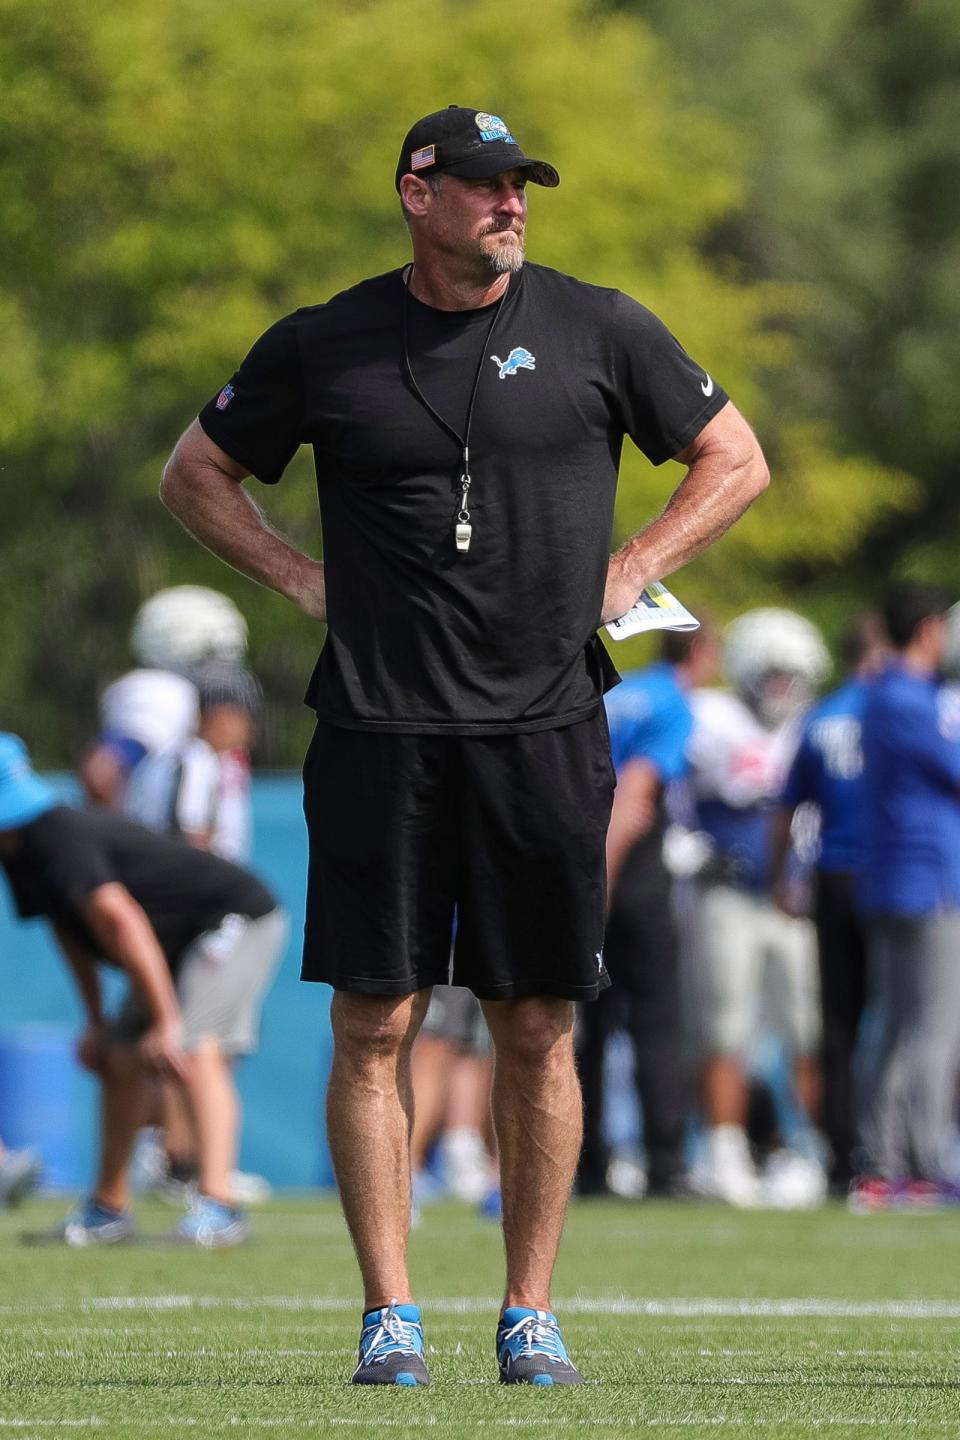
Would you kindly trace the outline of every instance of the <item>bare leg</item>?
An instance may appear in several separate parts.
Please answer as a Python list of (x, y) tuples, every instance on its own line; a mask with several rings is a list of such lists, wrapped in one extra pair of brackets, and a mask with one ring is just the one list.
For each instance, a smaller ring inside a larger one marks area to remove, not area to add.
[(504, 1305), (549, 1310), (551, 1280), (582, 1139), (581, 1099), (573, 1052), (574, 1004), (549, 996), (518, 1000), (483, 1002), (483, 1009), (497, 1049), (493, 1087), (493, 1118), (499, 1148), (507, 1274)]
[(191, 1104), (182, 1084), (177, 1079), (165, 1078), (160, 1083), (160, 1104), (162, 1119), (164, 1148), (171, 1161), (183, 1165), (196, 1163), (198, 1146)]
[(457, 1059), (456, 1051), (449, 1041), (426, 1032), (419, 1035), (412, 1052), (412, 1082), (415, 1099), (415, 1113), (410, 1148), (412, 1171), (416, 1173), (423, 1168), (429, 1148), (442, 1127), (448, 1099), (447, 1083), (450, 1071)]
[(130, 1203), (130, 1160), (137, 1131), (143, 1114), (145, 1070), (136, 1046), (109, 1046), (101, 1082), (101, 1114), (100, 1161), (94, 1197), (110, 1209), (125, 1210)]
[(328, 1138), (343, 1207), (362, 1273), (365, 1310), (382, 1307), (394, 1300), (406, 1304), (412, 1300), (405, 1262), (410, 1215), (410, 1139), (413, 1122), (413, 1089), (411, 1079), (411, 1049), (426, 1011), (430, 990), (403, 997), (372, 996), (335, 992), (331, 1013), (335, 1049), (327, 1094)]
[(703, 1068), (703, 1101), (709, 1126), (733, 1125), (743, 1129), (746, 1123), (747, 1109), (747, 1087), (742, 1067), (739, 1060), (727, 1055), (716, 1055), (709, 1058)]
[(486, 1056), (467, 1054), (458, 1055), (450, 1079), (446, 1124), (448, 1128), (467, 1128), (485, 1136), (489, 1126), (490, 1103), (493, 1069), (492, 1060)]
[(212, 1036), (204, 1039), (187, 1055), (185, 1085), (197, 1138), (198, 1180), (200, 1192), (226, 1204), (232, 1204), (230, 1174), (235, 1165), (240, 1119), (240, 1107), (229, 1061), (218, 1042)]
[(823, 1084), (822, 1069), (819, 1059), (812, 1055), (795, 1057), (793, 1068), (793, 1080), (796, 1097), (805, 1114), (815, 1127), (820, 1127), (823, 1097)]

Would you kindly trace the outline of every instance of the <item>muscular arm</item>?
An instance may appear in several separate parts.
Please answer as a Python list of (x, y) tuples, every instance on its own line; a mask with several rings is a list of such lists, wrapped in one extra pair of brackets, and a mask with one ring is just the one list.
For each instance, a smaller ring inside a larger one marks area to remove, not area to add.
[(77, 907), (105, 956), (121, 967), (132, 977), (141, 993), (151, 1017), (152, 1025), (140, 1045), (147, 1057), (179, 1074), (183, 1072), (180, 1033), (181, 1014), (169, 966), (156, 934), (145, 912), (125, 887), (115, 881), (98, 887)]
[(197, 420), (182, 435), (164, 470), (160, 490), (161, 502), (199, 542), (241, 573), (288, 598), (312, 619), (325, 620), (324, 565), (296, 549), (270, 526), (265, 516), (240, 483), (249, 474), (205, 434)]
[(107, 1037), (102, 1007), (101, 990), (96, 957), (61, 924), (54, 922), (53, 927), (60, 948), (72, 973), (87, 1016), (87, 1027), (77, 1043), (77, 1058), (83, 1067), (96, 1074), (105, 1074)]
[(695, 558), (734, 523), (769, 483), (769, 473), (756, 437), (732, 403), (727, 403), (688, 447), (673, 457), (689, 467), (661, 515), (624, 544), (610, 559), (602, 616), (604, 623), (627, 612), (647, 584), (662, 579)]
[(631, 848), (648, 833), (654, 820), (661, 783), (659, 771), (647, 761), (638, 759), (626, 763), (618, 777), (606, 842), (608, 899), (612, 894), (623, 862)]
[(90, 1024), (99, 1027), (103, 1022), (103, 1016), (100, 985), (95, 958), (86, 948), (59, 923), (54, 922), (53, 928), (60, 948), (70, 969)]

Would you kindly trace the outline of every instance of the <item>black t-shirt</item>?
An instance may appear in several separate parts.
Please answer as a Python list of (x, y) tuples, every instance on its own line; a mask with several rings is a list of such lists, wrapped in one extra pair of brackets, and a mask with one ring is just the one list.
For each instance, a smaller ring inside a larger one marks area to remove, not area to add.
[(171, 967), (200, 934), (217, 927), (226, 914), (239, 914), (257, 920), (277, 907), (271, 894), (254, 875), (210, 853), (197, 850), (177, 837), (155, 833), (121, 816), (57, 806), (23, 829), (19, 854), (2, 859), (20, 917), (45, 916), (59, 921), (98, 955), (101, 947), (84, 925), (77, 906), (102, 884), (121, 883), (146, 912)]
[[(320, 306), (306, 307), (280, 321), (261, 337), (223, 391), (199, 415), (209, 437), (262, 482), (275, 483), (302, 442), (314, 446), (326, 565), (328, 635), (306, 698), (323, 720), (349, 728), (463, 734), (538, 730), (571, 723), (592, 713), (617, 675), (597, 635), (611, 541), (618, 467), (625, 433), (656, 464), (684, 449), (728, 399), (651, 312), (617, 291), (595, 287), (530, 263), (511, 281), (488, 336), (492, 310), (444, 312), (410, 297), (400, 270), (363, 282)], [(461, 436), (474, 375), (480, 371), (470, 442), (472, 540), (468, 553), (457, 552), (454, 533), (460, 503), (461, 447), (427, 410), (405, 371), (402, 342), (404, 305), (407, 309), (409, 366), (424, 397)]]

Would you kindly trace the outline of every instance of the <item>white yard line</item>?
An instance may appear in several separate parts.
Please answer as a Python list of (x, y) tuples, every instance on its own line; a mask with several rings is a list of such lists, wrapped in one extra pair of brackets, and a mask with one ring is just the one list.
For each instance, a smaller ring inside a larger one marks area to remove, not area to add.
[[(792, 1318), (932, 1320), (960, 1320), (960, 1302), (929, 1300), (873, 1300), (857, 1301), (805, 1298), (764, 1299), (712, 1298), (673, 1298), (591, 1297), (578, 1296), (556, 1299), (555, 1308), (564, 1314), (696, 1318)], [(134, 1296), (99, 1297), (79, 1302), (79, 1309), (85, 1313), (107, 1311), (160, 1311), (205, 1310), (337, 1312), (356, 1312), (357, 1301), (340, 1297), (278, 1296), (244, 1297), (169, 1295), (152, 1297)], [(439, 1297), (422, 1301), (423, 1311), (439, 1315), (485, 1314), (498, 1309), (498, 1297)], [(4, 1313), (16, 1313), (15, 1307), (7, 1307)]]
[[(597, 1315), (692, 1319), (727, 1318), (791, 1319), (795, 1318), (920, 1320), (960, 1321), (960, 1302), (941, 1300), (875, 1300), (852, 1301), (823, 1298), (752, 1299), (705, 1297), (592, 1297), (579, 1295), (555, 1300), (555, 1309), (565, 1315)], [(150, 1313), (194, 1311), (297, 1312), (305, 1314), (354, 1313), (359, 1309), (356, 1299), (326, 1296), (231, 1296), (174, 1294), (154, 1296), (102, 1296), (70, 1303), (0, 1306), (0, 1315), (65, 1314), (75, 1311), (91, 1316), (107, 1312)], [(426, 1313), (448, 1316), (495, 1313), (500, 1299), (491, 1297), (425, 1297), (421, 1302)]]

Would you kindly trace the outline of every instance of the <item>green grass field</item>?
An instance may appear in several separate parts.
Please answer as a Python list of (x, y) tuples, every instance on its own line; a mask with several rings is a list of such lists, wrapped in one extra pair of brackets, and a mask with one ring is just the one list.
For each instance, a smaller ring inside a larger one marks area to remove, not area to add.
[[(590, 1382), (582, 1388), (547, 1391), (497, 1385), (492, 1343), (502, 1271), (499, 1230), (454, 1204), (429, 1209), (410, 1246), (416, 1290), (424, 1309), (433, 1385), (417, 1391), (350, 1387), (359, 1317), (352, 1252), (334, 1200), (280, 1200), (256, 1217), (256, 1239), (246, 1248), (220, 1254), (133, 1245), (100, 1252), (23, 1247), (18, 1234), (51, 1223), (63, 1208), (45, 1200), (0, 1216), (0, 1439), (89, 1432), (125, 1440), (164, 1435), (258, 1437), (317, 1435), (466, 1437), (523, 1431), (546, 1437), (580, 1431), (598, 1439), (650, 1431), (658, 1436), (768, 1436), (789, 1440), (818, 1436), (960, 1436), (960, 1213), (851, 1217), (839, 1206), (804, 1214), (743, 1214), (712, 1206), (578, 1202), (571, 1211), (554, 1292), (569, 1348)], [(139, 1207), (142, 1230), (156, 1236), (176, 1217), (153, 1203)]]

